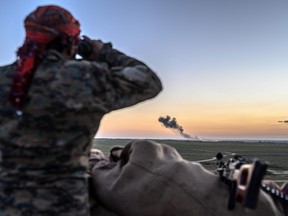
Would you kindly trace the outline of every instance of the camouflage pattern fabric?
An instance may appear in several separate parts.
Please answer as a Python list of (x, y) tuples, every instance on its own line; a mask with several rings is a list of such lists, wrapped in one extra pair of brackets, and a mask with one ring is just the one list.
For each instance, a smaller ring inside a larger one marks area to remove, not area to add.
[(99, 126), (101, 118), (110, 111), (126, 107), (154, 97), (160, 92), (162, 88), (160, 80), (153, 71), (141, 62), (105, 45), (100, 54), (100, 62), (81, 60), (66, 60), (58, 53), (52, 50), (48, 51), (46, 56), (35, 72), (22, 112), (17, 115), (17, 111), (12, 108), (8, 101), (15, 65), (0, 67), (0, 206), (0, 216), (44, 216), (48, 215), (67, 216), (89, 216), (87, 176), (88, 156), (92, 141)]

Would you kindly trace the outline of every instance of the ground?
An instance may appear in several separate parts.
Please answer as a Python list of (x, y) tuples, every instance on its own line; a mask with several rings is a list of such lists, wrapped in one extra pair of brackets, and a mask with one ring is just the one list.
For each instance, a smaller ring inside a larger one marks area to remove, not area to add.
[[(284, 181), (288, 181), (288, 143), (274, 142), (251, 142), (229, 141), (221, 141), (217, 142), (201, 141), (179, 140), (166, 140), (159, 139), (155, 140), (160, 143), (164, 143), (176, 148), (183, 158), (192, 161), (196, 161), (208, 159), (212, 158), (219, 152), (221, 152), (229, 158), (230, 153), (235, 153), (243, 157), (248, 160), (252, 160), (256, 158), (262, 161), (266, 161), (269, 165), (267, 174), (265, 175), (265, 179), (270, 179), (275, 180), (281, 184)], [(114, 146), (122, 146), (126, 144), (132, 140), (128, 139), (95, 139), (93, 147), (97, 148), (103, 151), (105, 155), (108, 155), (110, 149)], [(217, 166), (215, 161), (210, 161), (208, 162), (202, 163), (205, 168), (212, 171), (216, 170)]]

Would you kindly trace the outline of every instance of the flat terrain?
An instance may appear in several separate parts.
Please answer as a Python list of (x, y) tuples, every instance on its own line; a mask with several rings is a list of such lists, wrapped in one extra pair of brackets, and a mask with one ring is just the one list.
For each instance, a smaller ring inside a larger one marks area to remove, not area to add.
[[(227, 156), (224, 160), (230, 157), (231, 153), (235, 153), (242, 156), (247, 160), (252, 160), (256, 158), (262, 161), (265, 161), (269, 163), (268, 171), (265, 178), (270, 179), (283, 181), (288, 180), (288, 143), (274, 142), (252, 142), (230, 141), (209, 142), (205, 141), (174, 140), (161, 140), (157, 139), (156, 142), (167, 144), (175, 148), (181, 154), (184, 159), (192, 161), (196, 161), (208, 159), (212, 158), (219, 152), (220, 152)], [(98, 139), (100, 138), (94, 140), (94, 147), (99, 149), (103, 151), (105, 155), (108, 155), (110, 150), (114, 146), (123, 146), (132, 140), (126, 139)], [(213, 171), (217, 169), (216, 161), (207, 162), (201, 163), (206, 169)]]

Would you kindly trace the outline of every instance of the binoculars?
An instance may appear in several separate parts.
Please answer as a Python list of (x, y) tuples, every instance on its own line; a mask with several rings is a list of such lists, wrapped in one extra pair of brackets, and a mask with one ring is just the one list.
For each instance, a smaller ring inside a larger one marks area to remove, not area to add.
[(87, 41), (83, 40), (81, 40), (78, 48), (78, 54), (84, 58), (88, 57), (91, 53), (92, 51), (92, 47)]

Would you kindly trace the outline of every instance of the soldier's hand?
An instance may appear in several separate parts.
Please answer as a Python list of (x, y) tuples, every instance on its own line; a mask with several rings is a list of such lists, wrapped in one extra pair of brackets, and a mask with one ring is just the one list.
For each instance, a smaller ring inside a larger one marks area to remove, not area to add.
[(83, 39), (91, 45), (92, 49), (92, 50), (91, 54), (87, 57), (86, 58), (86, 59), (91, 60), (97, 60), (99, 59), (99, 55), (101, 50), (103, 47), (104, 43), (100, 40), (93, 40), (86, 36), (83, 36)]

